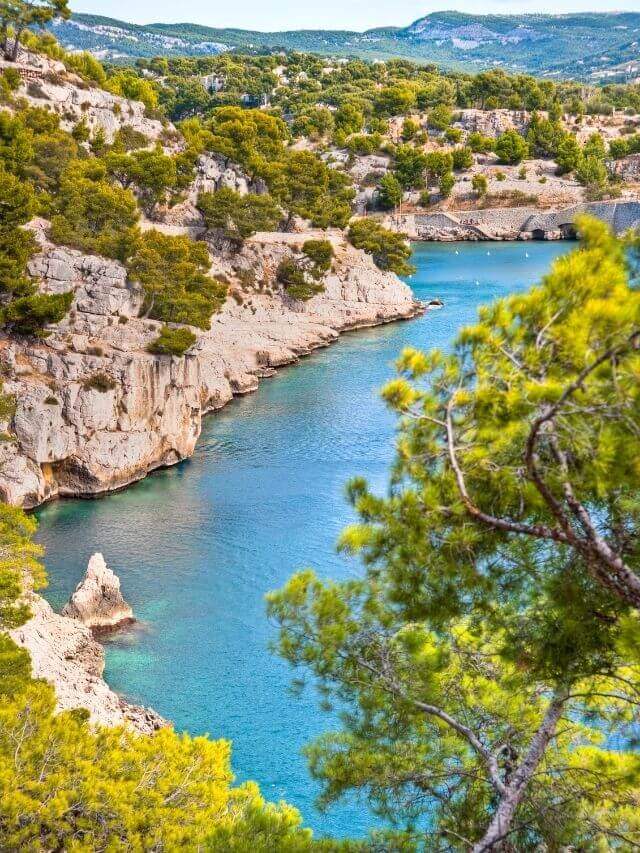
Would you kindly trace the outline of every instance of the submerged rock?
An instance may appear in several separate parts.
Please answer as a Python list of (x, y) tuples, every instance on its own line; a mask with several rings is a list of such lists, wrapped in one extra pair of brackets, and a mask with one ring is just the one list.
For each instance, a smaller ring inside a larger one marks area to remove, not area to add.
[(79, 584), (62, 611), (63, 615), (81, 621), (85, 626), (98, 631), (110, 630), (134, 621), (133, 610), (122, 596), (119, 579), (107, 565), (101, 553), (95, 553), (89, 561), (85, 577)]

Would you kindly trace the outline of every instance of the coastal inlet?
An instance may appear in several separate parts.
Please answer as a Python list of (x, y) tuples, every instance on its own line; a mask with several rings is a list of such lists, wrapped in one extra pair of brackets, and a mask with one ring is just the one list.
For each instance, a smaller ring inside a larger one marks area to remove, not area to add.
[(533, 284), (546, 271), (553, 258), (574, 247), (569, 243), (416, 244), (414, 262), (419, 269), (409, 282), (420, 300), (441, 299), (445, 306), (414, 320), (355, 332), (262, 383), (256, 394), (240, 398), (207, 420), (194, 457), (179, 466), (156, 473), (131, 488), (96, 501), (58, 501), (39, 509), (40, 541), (46, 545), (50, 584), (45, 594), (56, 607), (62, 607), (83, 576), (91, 553), (99, 550), (116, 573), (141, 626), (114, 636), (107, 644), (106, 678), (113, 688), (175, 722), (176, 728), (233, 740), (233, 764), (238, 777), (255, 779), (268, 799), (284, 798), (301, 809), (305, 822), (320, 834), (359, 835), (377, 823), (362, 804), (346, 802), (320, 815), (312, 805), (318, 789), (310, 779), (300, 749), (332, 724), (331, 716), (320, 711), (311, 688), (296, 700), (288, 689), (291, 672), (267, 649), (274, 630), (265, 616), (264, 593), (281, 585), (294, 570), (310, 565), (324, 576), (342, 577), (359, 572), (358, 563), (335, 554), (336, 537), (351, 517), (343, 496), (344, 484), (355, 475), (365, 475), (378, 490), (384, 487), (393, 455), (394, 421), (378, 397), (379, 388), (394, 375), (393, 362), (404, 346), (448, 348), (460, 327), (474, 321), (478, 305)]

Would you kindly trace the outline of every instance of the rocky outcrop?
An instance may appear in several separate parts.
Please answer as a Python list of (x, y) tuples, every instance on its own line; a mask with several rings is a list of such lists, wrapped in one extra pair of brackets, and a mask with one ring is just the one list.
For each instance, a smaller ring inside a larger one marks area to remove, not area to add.
[(330, 235), (335, 251), (334, 269), (324, 278), (324, 292), (303, 303), (290, 299), (274, 279), (278, 264), (283, 255), (297, 252), (310, 234), (260, 234), (247, 241), (241, 254), (215, 256), (215, 271), (239, 282), (206, 333), (198, 332), (198, 341), (185, 357), (153, 356), (145, 350), (158, 333), (159, 323), (139, 318), (141, 295), (120, 264), (47, 243), (45, 225), (41, 220), (33, 225), (43, 249), (30, 265), (44, 292), (74, 291), (74, 302), (68, 317), (42, 341), (0, 337), (0, 360), (5, 392), (15, 394), (17, 405), (12, 422), (0, 426), (14, 435), (16, 440), (0, 442), (0, 499), (30, 508), (58, 495), (94, 495), (125, 486), (159, 467), (173, 464), (191, 455), (201, 430), (202, 416), (225, 405), (233, 396), (255, 390), (261, 377), (336, 339), (341, 331), (414, 316), (421, 308), (408, 288), (393, 274), (381, 272), (367, 255), (351, 247), (340, 233)]
[(33, 676), (47, 681), (55, 687), (58, 710), (86, 708), (93, 723), (110, 726), (125, 725), (146, 734), (168, 724), (152, 710), (130, 704), (110, 689), (102, 677), (104, 666), (104, 652), (102, 647), (94, 638), (90, 629), (76, 620), (55, 613), (47, 602), (39, 596), (31, 595), (29, 601), (32, 616), (27, 623), (11, 632), (12, 639), (21, 647), (29, 651), (31, 659)]
[[(0, 60), (0, 71), (7, 66), (15, 68), (21, 76), (22, 82), (17, 94), (35, 106), (45, 107), (60, 115), (62, 129), (69, 130), (83, 118), (92, 134), (99, 128), (103, 131), (106, 141), (111, 143), (120, 128), (127, 126), (145, 135), (151, 141), (157, 140), (163, 132), (163, 124), (158, 120), (148, 118), (145, 114), (145, 107), (143, 103), (118, 96), (85, 82), (78, 76), (67, 71), (63, 63), (50, 59), (45, 56), (22, 51), (17, 63)], [(174, 128), (168, 124), (167, 128), (170, 132)]]
[(181, 226), (204, 231), (204, 219), (196, 206), (198, 195), (202, 192), (211, 192), (223, 188), (231, 189), (241, 195), (249, 193), (262, 194), (268, 190), (262, 179), (252, 179), (234, 163), (222, 155), (213, 153), (206, 153), (199, 155), (195, 165), (195, 175), (184, 200), (177, 204), (157, 211), (157, 215), (166, 226)]
[[(470, 108), (459, 110), (455, 124), (468, 132), (478, 132), (494, 138), (508, 130), (514, 129), (521, 133), (526, 132), (530, 121), (530, 113), (525, 111), (504, 109), (484, 110)], [(544, 117), (547, 114), (543, 112), (538, 114)]]
[(79, 584), (62, 611), (64, 616), (77, 620), (87, 627), (99, 632), (112, 630), (134, 621), (133, 610), (122, 596), (119, 579), (107, 565), (101, 553), (96, 553), (90, 558), (85, 576)]

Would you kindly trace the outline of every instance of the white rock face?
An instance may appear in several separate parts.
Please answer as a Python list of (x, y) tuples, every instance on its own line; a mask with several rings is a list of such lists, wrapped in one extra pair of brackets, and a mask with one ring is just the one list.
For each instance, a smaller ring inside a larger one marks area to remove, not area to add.
[(325, 291), (306, 302), (291, 301), (274, 279), (282, 257), (299, 251), (304, 241), (318, 233), (259, 234), (247, 241), (241, 253), (225, 255), (212, 248), (213, 272), (235, 278), (238, 269), (255, 270), (256, 286), (247, 287), (237, 299), (229, 297), (221, 311), (213, 316), (210, 331), (195, 330), (199, 340), (184, 358), (150, 355), (145, 348), (158, 335), (159, 323), (138, 318), (142, 301), (139, 289), (127, 280), (126, 271), (119, 263), (48, 243), (45, 222), (38, 220), (31, 224), (42, 249), (29, 266), (44, 292), (74, 291), (74, 302), (68, 317), (40, 341), (0, 337), (0, 360), (5, 392), (16, 395), (17, 411), (8, 429), (16, 435), (16, 442), (0, 442), (0, 500), (31, 508), (55, 496), (94, 495), (125, 486), (159, 467), (176, 463), (192, 454), (200, 432), (203, 414), (223, 407), (234, 395), (256, 390), (259, 378), (336, 339), (341, 331), (415, 316), (421, 309), (410, 291), (394, 274), (379, 271), (369, 256), (351, 247), (339, 232), (329, 235), (335, 251), (334, 269), (324, 280)]
[(114, 628), (133, 621), (133, 610), (124, 599), (120, 589), (120, 580), (107, 565), (101, 553), (95, 553), (89, 561), (86, 573), (62, 611), (63, 615), (77, 620), (89, 628), (97, 629)]
[(167, 724), (152, 710), (129, 704), (108, 687), (102, 676), (104, 665), (104, 653), (101, 645), (94, 640), (90, 629), (74, 619), (56, 614), (43, 598), (32, 594), (29, 599), (32, 617), (27, 623), (11, 632), (12, 639), (21, 647), (28, 650), (31, 657), (33, 676), (47, 681), (55, 687), (58, 710), (84, 708), (88, 710), (93, 723), (110, 726), (125, 725), (147, 734)]
[(0, 69), (9, 66), (16, 68), (24, 79), (17, 93), (33, 105), (49, 108), (60, 115), (62, 129), (69, 130), (83, 118), (92, 134), (99, 128), (103, 131), (106, 141), (111, 144), (118, 130), (124, 126), (128, 126), (155, 141), (162, 134), (163, 126), (160, 121), (146, 117), (144, 103), (117, 96), (97, 87), (87, 85), (77, 75), (67, 72), (63, 63), (51, 60), (44, 56), (21, 51), (19, 62), (15, 63), (0, 60)]

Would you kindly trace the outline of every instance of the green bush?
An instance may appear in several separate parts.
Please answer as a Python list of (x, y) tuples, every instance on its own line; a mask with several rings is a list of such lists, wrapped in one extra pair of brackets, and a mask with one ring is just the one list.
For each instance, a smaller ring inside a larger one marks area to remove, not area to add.
[(403, 188), (397, 177), (391, 173), (387, 173), (382, 178), (378, 187), (378, 201), (381, 208), (385, 210), (389, 210), (395, 208), (402, 202), (403, 196)]
[(423, 152), (408, 145), (401, 145), (396, 149), (395, 156), (394, 173), (397, 180), (404, 189), (418, 189), (424, 186), (424, 173), (427, 166), (428, 158)]
[(54, 203), (56, 212), (51, 221), (51, 236), (54, 242), (74, 247), (86, 252), (98, 254), (124, 261), (134, 249), (136, 240), (135, 226), (139, 217), (136, 201), (130, 190), (112, 186), (105, 178), (100, 166), (96, 171), (95, 178), (85, 176), (74, 170), (62, 177), (60, 192)]
[(147, 350), (151, 353), (160, 355), (183, 356), (187, 350), (191, 348), (197, 339), (196, 335), (186, 328), (174, 328), (164, 325), (161, 330), (158, 337), (148, 345)]
[(444, 104), (439, 104), (430, 111), (428, 115), (428, 126), (443, 131), (448, 128), (453, 119), (453, 113), (450, 107)]
[(451, 153), (439, 151), (431, 151), (426, 156), (426, 169), (430, 179), (440, 179), (444, 173), (452, 171), (453, 166), (453, 157)]
[(488, 187), (488, 182), (487, 177), (483, 174), (478, 173), (472, 176), (472, 188), (475, 193), (479, 197), (486, 195)]
[(439, 183), (439, 190), (441, 194), (444, 198), (448, 198), (451, 194), (455, 185), (455, 178), (452, 172), (445, 172), (441, 177)]
[(229, 188), (222, 188), (216, 191), (199, 193), (197, 207), (203, 215), (207, 228), (221, 229), (228, 238), (241, 241), (259, 231), (274, 231), (282, 215), (279, 206), (269, 194), (259, 195), (250, 193), (245, 195), (241, 195)]
[(3, 325), (8, 327), (11, 331), (19, 335), (44, 337), (47, 333), (42, 330), (46, 325), (56, 323), (62, 320), (67, 313), (73, 300), (73, 292), (58, 294), (35, 294), (18, 298), (8, 303), (2, 310), (0, 317)]
[(467, 144), (473, 153), (487, 153), (493, 150), (495, 144), (495, 140), (476, 131), (472, 131), (467, 138)]
[(360, 249), (372, 255), (374, 262), (381, 270), (394, 272), (399, 275), (411, 275), (416, 269), (407, 261), (411, 256), (411, 250), (407, 243), (405, 235), (390, 231), (372, 219), (361, 219), (355, 221), (350, 225), (347, 236), (354, 247)]
[(13, 92), (19, 88), (21, 84), (21, 77), (16, 68), (10, 66), (4, 68), (3, 77), (6, 82), (8, 89)]
[(280, 263), (277, 270), (276, 277), (277, 281), (281, 283), (290, 297), (297, 300), (306, 301), (324, 290), (323, 286), (314, 281), (302, 267), (292, 258), (284, 258)]
[(453, 169), (460, 170), (469, 169), (473, 164), (473, 155), (471, 149), (467, 147), (456, 147), (452, 153), (452, 161)]
[(310, 239), (303, 244), (302, 250), (304, 255), (311, 261), (312, 265), (311, 275), (315, 278), (319, 278), (331, 269), (331, 265), (334, 255), (333, 247), (330, 241)]
[(209, 276), (210, 260), (206, 245), (200, 242), (195, 242), (186, 236), (168, 236), (154, 229), (140, 235), (135, 251), (128, 263), (129, 276), (142, 284), (145, 295), (145, 310), (146, 316), (168, 323), (180, 323), (196, 326), (206, 330), (210, 328), (211, 315), (220, 308), (226, 298), (227, 286)]
[(498, 156), (500, 162), (507, 164), (518, 164), (527, 156), (528, 150), (528, 145), (524, 138), (514, 130), (509, 130), (499, 136), (495, 144), (495, 152)]
[(101, 393), (105, 393), (116, 388), (117, 387), (117, 383), (113, 377), (103, 371), (98, 371), (83, 380), (82, 385), (85, 390), (95, 390)]

